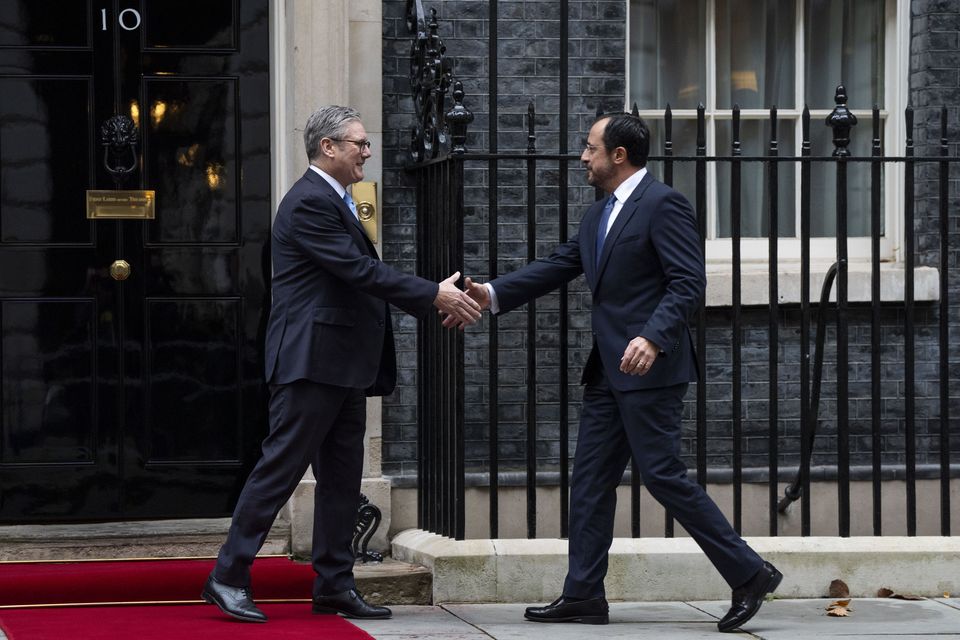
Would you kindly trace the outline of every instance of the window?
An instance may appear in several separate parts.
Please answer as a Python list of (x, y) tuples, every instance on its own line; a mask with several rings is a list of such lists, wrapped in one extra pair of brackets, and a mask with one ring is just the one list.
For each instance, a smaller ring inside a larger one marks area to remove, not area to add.
[[(836, 85), (843, 82), (849, 97), (849, 107), (858, 118), (850, 148), (853, 155), (870, 156), (872, 132), (872, 105), (879, 105), (885, 154), (902, 152), (902, 114), (906, 99), (903, 45), (909, 35), (909, 8), (904, 0), (749, 0), (630, 0), (628, 39), (628, 103), (636, 104), (651, 127), (651, 155), (663, 154), (663, 111), (669, 105), (673, 113), (673, 155), (695, 155), (696, 108), (701, 103), (705, 106), (707, 155), (730, 156), (732, 147), (732, 117), (734, 105), (740, 106), (742, 155), (765, 155), (769, 147), (771, 106), (776, 106), (779, 156), (799, 156), (801, 137), (801, 116), (805, 103), (811, 112), (811, 155), (828, 157), (833, 151), (831, 130), (823, 123), (833, 108)], [(759, 163), (742, 164), (741, 209), (744, 258), (762, 260), (768, 255), (769, 193), (765, 166)], [(835, 253), (835, 170), (825, 163), (814, 163), (811, 173), (812, 257), (830, 260)], [(730, 259), (730, 164), (708, 163), (707, 190), (708, 259)], [(869, 256), (870, 167), (864, 163), (851, 163), (848, 170), (849, 251), (852, 258)], [(782, 259), (799, 259), (799, 163), (780, 163), (778, 180), (779, 250)], [(884, 168), (885, 229), (896, 229), (895, 218), (902, 196), (895, 179), (896, 167)], [(693, 201), (695, 190), (693, 163), (674, 164), (674, 185)], [(881, 250), (885, 259), (895, 258), (896, 238), (884, 237)]]

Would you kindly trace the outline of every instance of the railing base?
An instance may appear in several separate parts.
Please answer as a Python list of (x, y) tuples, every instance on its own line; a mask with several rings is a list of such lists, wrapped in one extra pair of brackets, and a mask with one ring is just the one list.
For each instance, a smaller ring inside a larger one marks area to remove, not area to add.
[[(851, 597), (875, 597), (882, 586), (900, 593), (936, 597), (960, 592), (960, 537), (890, 537), (812, 537), (746, 538), (749, 544), (784, 573), (784, 580), (775, 595), (782, 598), (826, 597), (831, 580), (840, 578), (849, 586)], [(392, 540), (393, 558), (429, 567), (433, 574), (433, 602), (479, 603), (484, 602), (523, 603), (550, 602), (560, 594), (567, 565), (567, 540), (552, 539), (486, 539), (458, 541), (413, 528), (400, 533)], [(608, 600), (630, 601), (721, 600), (730, 598), (730, 590), (691, 538), (615, 538), (610, 553), (609, 570), (605, 585)]]

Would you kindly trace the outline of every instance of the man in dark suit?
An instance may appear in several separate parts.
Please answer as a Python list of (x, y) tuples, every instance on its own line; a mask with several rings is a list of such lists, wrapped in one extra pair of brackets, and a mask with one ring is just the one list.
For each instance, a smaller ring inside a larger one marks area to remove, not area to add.
[(253, 604), (250, 588), (250, 567), (277, 514), (311, 465), (316, 479), (312, 561), (316, 574), (313, 590), (313, 612), (361, 618), (389, 618), (390, 609), (367, 604), (355, 588), (351, 542), (358, 508), (363, 461), (366, 396), (390, 394), (395, 386), (396, 367), (389, 303), (420, 318), (434, 308), (460, 324), (472, 324), (480, 315), (479, 305), (454, 286), (459, 272), (439, 284), (394, 270), (381, 262), (359, 222), (353, 201), (345, 187), (363, 179), (365, 162), (372, 152), (358, 112), (349, 108), (328, 105), (315, 111), (305, 124), (304, 139), (310, 167), (282, 199), (272, 228), (273, 298), (266, 339), (266, 380), (269, 385), (269, 433), (262, 445), (263, 454), (247, 480), (238, 501), (229, 532), (201, 596), (239, 620), (265, 622), (267, 617)]
[(612, 195), (592, 206), (583, 217), (577, 237), (557, 247), (551, 255), (481, 286), (467, 278), (467, 290), (483, 307), (502, 314), (583, 274), (592, 292), (593, 347), (582, 375), (585, 386), (570, 498), (569, 565), (562, 595), (549, 606), (527, 608), (525, 618), (540, 622), (608, 623), (608, 608), (603, 585), (613, 533), (616, 490), (632, 453), (648, 490), (691, 535), (733, 589), (732, 608), (718, 624), (721, 631), (731, 631), (752, 618), (768, 593), (777, 587), (783, 575), (746, 545), (701, 487), (689, 480), (679, 456), (683, 400), (689, 382), (697, 380), (697, 364), (687, 321), (703, 300), (706, 280), (703, 257), (692, 208), (682, 195), (654, 179), (645, 169), (649, 148), (649, 132), (643, 120), (626, 113), (601, 117), (591, 128), (582, 157), (589, 183)]

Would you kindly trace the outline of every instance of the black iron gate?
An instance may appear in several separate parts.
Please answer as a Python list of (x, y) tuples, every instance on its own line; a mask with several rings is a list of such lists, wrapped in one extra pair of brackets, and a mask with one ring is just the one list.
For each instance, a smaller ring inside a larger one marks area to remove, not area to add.
[[(760, 156), (742, 154), (739, 109), (734, 107), (730, 154), (707, 156), (704, 109), (698, 108), (695, 154), (675, 156), (669, 107), (665, 112), (663, 153), (649, 157), (665, 182), (672, 185), (675, 167), (693, 165), (695, 178), (694, 202), (703, 239), (706, 235), (707, 168), (711, 165), (729, 165), (732, 256), (732, 307), (729, 315), (732, 382), (730, 465), (719, 469), (708, 467), (707, 388), (698, 384), (695, 402), (696, 478), (704, 486), (710, 476), (728, 477), (733, 489), (733, 523), (742, 529), (744, 468), (743, 463), (743, 341), (741, 191), (745, 167), (763, 166), (768, 194), (768, 301), (766, 319), (769, 374), (765, 481), (768, 487), (769, 536), (778, 535), (778, 515), (800, 498), (802, 536), (811, 534), (811, 478), (836, 480), (837, 535), (851, 535), (850, 471), (872, 483), (873, 535), (882, 535), (882, 481), (895, 477), (905, 481), (907, 534), (917, 535), (917, 477), (939, 479), (940, 534), (951, 535), (950, 481), (960, 470), (951, 458), (951, 424), (956, 432), (957, 410), (949, 388), (957, 382), (957, 357), (950, 350), (951, 286), (958, 265), (951, 257), (950, 171), (960, 158), (950, 152), (947, 107), (941, 108), (939, 156), (915, 156), (913, 110), (908, 107), (903, 115), (907, 131), (904, 156), (884, 155), (879, 110), (874, 106), (870, 156), (856, 157), (847, 149), (856, 120), (848, 110), (846, 91), (838, 86), (835, 109), (825, 123), (812, 123), (808, 109), (803, 111), (800, 156), (779, 154), (777, 108), (770, 109), (768, 150)], [(559, 150), (557, 154), (537, 152), (534, 103), (527, 111), (527, 153), (497, 152), (496, 28), (490, 32), (489, 153), (467, 152), (464, 142), (470, 117), (463, 105), (463, 92), (443, 54), (435, 12), (427, 19), (418, 0), (408, 1), (408, 24), (415, 35), (411, 78), (418, 119), (412, 138), (412, 171), (417, 185), (419, 273), (436, 281), (461, 268), (464, 258), (464, 171), (471, 167), (486, 167), (488, 196), (487, 243), (488, 278), (495, 278), (498, 270), (498, 169), (508, 162), (526, 174), (527, 260), (537, 258), (537, 167), (556, 166), (560, 185), (558, 209), (559, 242), (567, 240), (567, 167), (580, 157), (567, 151), (566, 83), (561, 81)], [(419, 525), (424, 529), (460, 539), (464, 537), (464, 424), (465, 420), (464, 345), (461, 334), (444, 332), (436, 320), (421, 324), (419, 335)], [(914, 288), (916, 249), (915, 187), (918, 175), (937, 176), (939, 300), (928, 314), (936, 323), (938, 418), (938, 461), (918, 465), (916, 418), (917, 303)], [(881, 317), (892, 306), (881, 299), (882, 172), (895, 166), (903, 166), (902, 200), (904, 296), (894, 307), (903, 327), (902, 403), (904, 446), (900, 462), (885, 460), (881, 413), (885, 397), (880, 386), (891, 378), (883, 371)], [(869, 167), (871, 252), (869, 309), (870, 389), (866, 396), (851, 394), (849, 350), (851, 307), (849, 296), (848, 168), (859, 164)], [(778, 170), (799, 164), (800, 216), (800, 302), (796, 310), (778, 304)], [(818, 306), (811, 294), (811, 169), (823, 166), (836, 177), (836, 262), (829, 272)], [(536, 306), (530, 302), (527, 313), (526, 453), (527, 536), (537, 537), (538, 460)], [(566, 289), (559, 295), (557, 357), (561, 365), (555, 393), (559, 399), (559, 504), (561, 536), (566, 536), (569, 462), (567, 425), (570, 413), (568, 358), (569, 307)], [(496, 317), (487, 319), (488, 425), (489, 538), (498, 538), (499, 462), (498, 423), (499, 328)], [(850, 410), (854, 400), (869, 399), (871, 464), (851, 468)], [(780, 465), (781, 403), (796, 402), (801, 432), (799, 465)], [(821, 415), (823, 362), (828, 331), (835, 351), (835, 415)], [(835, 464), (810, 468), (814, 451), (830, 446), (816, 440), (817, 424), (835, 423)], [(795, 313), (799, 319), (799, 353), (796, 362), (783, 359), (784, 314)], [(703, 381), (710, 358), (707, 339), (708, 311), (703, 305), (696, 319), (696, 338)], [(811, 125), (833, 128), (833, 156), (811, 155)], [(799, 368), (799, 397), (785, 398), (776, 384), (781, 368)], [(631, 483), (631, 531), (640, 536), (640, 474), (629, 472)], [(566, 19), (561, 19), (561, 75), (566, 75)], [(497, 2), (490, 0), (491, 24), (496, 22)], [(663, 534), (673, 536), (673, 523), (667, 518)], [(781, 482), (791, 483), (781, 498)], [(456, 85), (451, 102), (446, 95)]]

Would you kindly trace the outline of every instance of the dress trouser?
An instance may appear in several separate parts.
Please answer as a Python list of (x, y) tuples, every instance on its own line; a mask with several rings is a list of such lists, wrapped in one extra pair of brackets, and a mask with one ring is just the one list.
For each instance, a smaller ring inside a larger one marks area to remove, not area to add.
[(363, 390), (339, 387), (300, 380), (289, 384), (271, 385), (269, 408), (270, 431), (262, 445), (262, 455), (249, 476), (238, 500), (226, 541), (220, 550), (214, 572), (216, 579), (234, 586), (248, 586), (250, 582), (250, 567), (277, 515), (311, 464), (316, 480), (312, 561), (316, 574), (313, 595), (328, 595), (355, 588), (353, 573), (354, 558), (351, 547), (359, 500), (363, 461), (363, 440), (365, 429), (365, 395)]
[(569, 566), (563, 592), (567, 597), (590, 598), (604, 596), (604, 581), (608, 565), (608, 552), (613, 536), (616, 491), (631, 455), (636, 459), (646, 489), (691, 535), (730, 586), (734, 588), (743, 584), (759, 570), (762, 560), (741, 538), (702, 488), (687, 477), (686, 467), (679, 458), (683, 399), (688, 387), (686, 383), (663, 388), (620, 392), (610, 387), (605, 376), (601, 372), (585, 387), (571, 488), (571, 504), (569, 534)]

